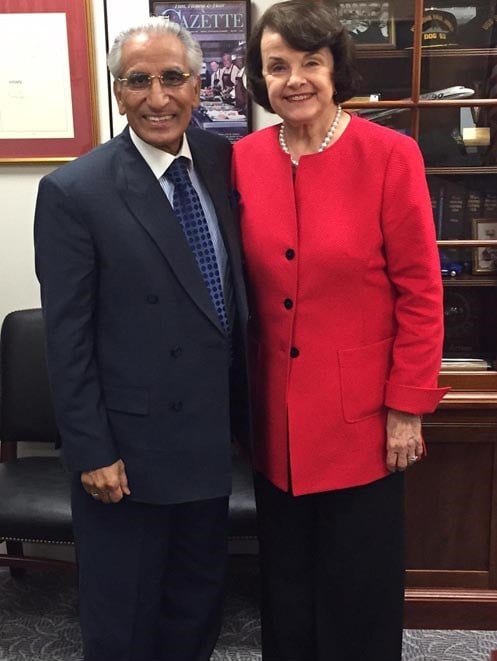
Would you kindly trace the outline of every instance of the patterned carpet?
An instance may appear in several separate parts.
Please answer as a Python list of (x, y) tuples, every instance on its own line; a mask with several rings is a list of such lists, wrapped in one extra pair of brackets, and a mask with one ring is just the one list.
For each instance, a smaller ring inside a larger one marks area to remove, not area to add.
[[(0, 571), (0, 661), (81, 661), (81, 640), (77, 617), (77, 599), (73, 577), (55, 573), (29, 573), (21, 580), (13, 580), (3, 567)], [(211, 661), (260, 661), (260, 635), (257, 604), (257, 570), (254, 556), (232, 558), (229, 587), (223, 630)], [(407, 630), (404, 636), (403, 661), (489, 661), (491, 649), (497, 649), (497, 632), (467, 631), (427, 631)]]

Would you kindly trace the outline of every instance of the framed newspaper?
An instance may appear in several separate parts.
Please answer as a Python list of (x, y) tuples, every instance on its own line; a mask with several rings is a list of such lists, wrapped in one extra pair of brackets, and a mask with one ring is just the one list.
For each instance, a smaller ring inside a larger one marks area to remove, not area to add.
[(246, 45), (249, 28), (249, 0), (226, 0), (214, 3), (201, 0), (192, 0), (188, 2), (167, 2), (150, 0), (149, 7), (151, 16), (160, 16), (183, 25), (199, 42), (204, 55), (201, 76), (201, 100), (199, 108), (194, 111), (192, 121), (198, 127), (222, 134), (233, 142), (250, 132), (250, 105), (246, 87), (245, 64)]

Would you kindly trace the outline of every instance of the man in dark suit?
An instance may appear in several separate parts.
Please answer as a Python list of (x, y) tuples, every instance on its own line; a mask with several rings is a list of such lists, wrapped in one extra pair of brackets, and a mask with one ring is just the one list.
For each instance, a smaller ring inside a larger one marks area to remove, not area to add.
[(65, 462), (73, 475), (72, 500), (80, 586), (80, 613), (86, 661), (208, 661), (219, 631), (225, 559), (228, 498), (231, 487), (231, 441), (234, 433), (243, 433), (245, 390), (245, 326), (247, 315), (238, 236), (229, 182), (231, 146), (224, 138), (189, 127), (192, 111), (199, 103), (201, 48), (181, 26), (158, 18), (119, 34), (111, 50), (108, 61), (121, 114), (127, 115), (128, 127), (121, 135), (43, 178), (40, 184), (35, 219), (36, 268), (41, 287), (53, 401)]

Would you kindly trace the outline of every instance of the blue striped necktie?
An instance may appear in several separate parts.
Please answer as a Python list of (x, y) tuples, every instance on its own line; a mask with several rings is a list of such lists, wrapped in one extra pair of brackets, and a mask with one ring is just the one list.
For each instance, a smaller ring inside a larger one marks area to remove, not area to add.
[(194, 256), (223, 328), (227, 334), (230, 326), (223, 291), (221, 276), (213, 243), (206, 218), (198, 195), (191, 181), (188, 171), (186, 158), (180, 157), (174, 160), (165, 173), (165, 175), (174, 186), (173, 203), (173, 209), (180, 222), (183, 231)]

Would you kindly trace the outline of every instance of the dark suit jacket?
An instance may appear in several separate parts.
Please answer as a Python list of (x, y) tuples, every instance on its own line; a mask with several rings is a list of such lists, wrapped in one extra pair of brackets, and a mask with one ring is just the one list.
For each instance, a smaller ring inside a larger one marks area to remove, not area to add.
[[(41, 179), (35, 218), (36, 269), (41, 285), (49, 369), (56, 418), (62, 441), (62, 452), (69, 470), (81, 471), (109, 465), (121, 458), (125, 463), (133, 500), (156, 503), (182, 502), (226, 495), (230, 489), (230, 350), (193, 255), (159, 183), (131, 141), (127, 128), (121, 135)], [(237, 305), (240, 346), (245, 344), (246, 305), (238, 234), (229, 182), (231, 147), (225, 139), (193, 128), (187, 132), (195, 167), (212, 197), (231, 264)], [(238, 402), (245, 375), (239, 371), (235, 376)], [(244, 360), (235, 355), (235, 364), (244, 365)]]

